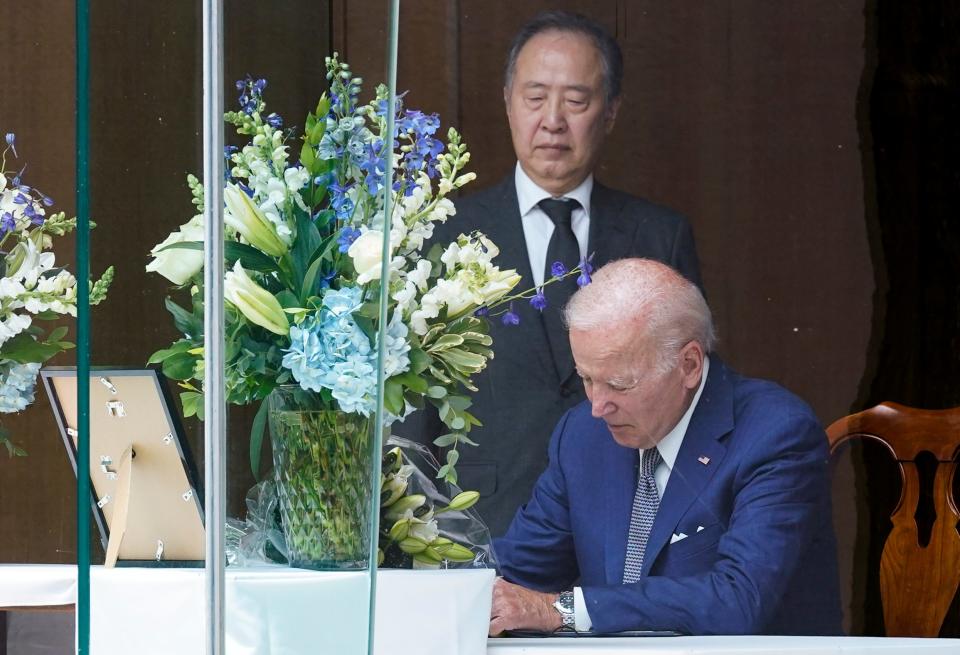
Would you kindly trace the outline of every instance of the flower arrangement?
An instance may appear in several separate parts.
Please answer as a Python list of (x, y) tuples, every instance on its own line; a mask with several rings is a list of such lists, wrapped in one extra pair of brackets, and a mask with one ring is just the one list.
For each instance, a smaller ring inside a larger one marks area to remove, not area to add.
[(461, 513), (473, 506), (480, 497), (477, 491), (461, 491), (443, 506), (438, 506), (421, 490), (411, 490), (411, 479), (417, 471), (400, 446), (395, 446), (385, 453), (382, 461), (381, 510), (378, 561), (390, 565), (404, 564), (408, 557), (415, 568), (437, 568), (444, 562), (465, 563), (474, 562), (477, 555), (469, 548), (442, 535), (438, 520), (441, 515), (447, 513)]
[[(499, 249), (484, 235), (474, 231), (422, 253), (436, 225), (456, 214), (448, 194), (475, 179), (474, 173), (463, 172), (471, 157), (455, 128), (448, 130), (445, 145), (437, 136), (440, 118), (396, 105), (395, 134), (387, 135), (388, 92), (381, 84), (369, 104), (359, 102), (362, 80), (334, 55), (326, 60), (330, 91), (307, 116), (296, 163), (291, 158), (294, 130), (284, 129), (281, 117), (265, 110), (265, 80), (238, 80), (240, 109), (224, 116), (247, 141), (242, 147), (227, 147), (228, 172), (224, 190), (226, 239), (226, 389), (228, 402), (241, 405), (262, 401), (276, 386), (292, 383), (317, 394), (328, 407), (369, 417), (375, 412), (379, 293), (389, 293), (389, 317), (385, 332), (385, 405), (388, 424), (431, 403), (449, 431), (434, 443), (449, 450), (439, 476), (455, 483), (459, 445), (472, 444), (468, 432), (480, 422), (469, 411), (473, 377), (494, 356), (487, 321), (497, 316), (506, 323), (516, 322), (509, 303), (520, 300), (543, 301), (537, 289), (510, 295), (520, 278), (514, 270), (502, 270), (493, 263)], [(180, 381), (185, 415), (201, 414), (203, 370), (201, 267), (203, 187), (192, 175), (187, 178), (198, 214), (154, 248), (148, 267), (190, 293), (188, 308), (166, 299), (182, 338), (150, 357), (167, 376)], [(388, 281), (380, 280), (384, 221), (385, 148), (396, 151)], [(261, 405), (251, 440), (251, 463), (256, 473), (264, 412)]]
[[(36, 377), (43, 362), (75, 345), (64, 340), (68, 329), (62, 325), (46, 333), (36, 322), (54, 320), (63, 315), (76, 316), (76, 279), (68, 270), (55, 266), (55, 256), (51, 250), (53, 237), (63, 236), (76, 228), (76, 218), (66, 218), (64, 211), (47, 216), (47, 209), (54, 204), (52, 199), (22, 182), (23, 168), (18, 172), (7, 171), (8, 155), (16, 156), (15, 135), (8, 132), (0, 166), (0, 413), (20, 412), (33, 402)], [(113, 267), (109, 267), (90, 289), (90, 305), (99, 304), (105, 297), (113, 276)], [(6, 447), (9, 455), (24, 455), (25, 451), (11, 442), (9, 433), (0, 426), (0, 444)]]

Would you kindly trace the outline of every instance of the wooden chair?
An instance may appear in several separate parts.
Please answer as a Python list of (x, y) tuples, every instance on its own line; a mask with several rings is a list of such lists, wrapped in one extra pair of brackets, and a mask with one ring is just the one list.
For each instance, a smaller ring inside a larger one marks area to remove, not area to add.
[[(952, 493), (952, 485), (960, 452), (960, 407), (946, 410), (921, 410), (885, 402), (872, 408), (837, 420), (827, 430), (832, 454), (846, 440), (858, 438), (875, 440), (886, 446), (900, 467), (902, 490), (900, 500), (891, 517), (893, 527), (883, 547), (880, 568), (880, 591), (887, 636), (937, 637), (960, 582), (960, 513)], [(933, 485), (933, 501), (936, 515), (928, 544), (922, 546), (915, 516), (920, 496), (920, 480), (916, 459), (923, 450), (931, 453), (938, 460)]]

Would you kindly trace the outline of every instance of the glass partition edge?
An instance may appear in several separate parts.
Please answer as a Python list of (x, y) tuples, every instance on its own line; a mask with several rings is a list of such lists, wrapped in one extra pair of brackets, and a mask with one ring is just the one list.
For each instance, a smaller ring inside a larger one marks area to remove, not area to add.
[(204, 388), (205, 502), (206, 565), (205, 570), (206, 612), (206, 655), (222, 655), (225, 651), (225, 560), (224, 537), (226, 490), (226, 446), (225, 433), (226, 413), (224, 384), (223, 233), (223, 93), (223, 0), (203, 0), (203, 155), (205, 198), (204, 206)]
[[(379, 300), (379, 321), (377, 381), (377, 404), (373, 446), (372, 471), (373, 478), (370, 513), (369, 598), (367, 653), (371, 655), (374, 651), (379, 520), (380, 488), (384, 423), (385, 364), (385, 348), (388, 319), (389, 296), (382, 285)], [(388, 92), (387, 135), (394, 135), (395, 120), (399, 9), (400, 0), (391, 0), (390, 9), (387, 50)], [(392, 138), (385, 140), (384, 222), (380, 281), (390, 281), (390, 246), (393, 209), (392, 211), (393, 166), (394, 150)]]
[(89, 0), (77, 0), (75, 5), (76, 93), (76, 226), (77, 292), (77, 400), (78, 404), (77, 477), (77, 593), (76, 604), (77, 652), (81, 655), (89, 653), (90, 590), (89, 586), (90, 542), (89, 401), (90, 336), (89, 293), (90, 246), (89, 233)]

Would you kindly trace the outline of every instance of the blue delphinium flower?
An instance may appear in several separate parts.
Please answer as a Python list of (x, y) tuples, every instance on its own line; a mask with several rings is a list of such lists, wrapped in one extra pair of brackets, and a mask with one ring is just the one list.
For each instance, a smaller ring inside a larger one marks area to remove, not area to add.
[(474, 312), (474, 316), (479, 317), (483, 317), (489, 315), (489, 308), (484, 306), (477, 308)]
[(17, 155), (15, 147), (15, 133), (7, 133), (5, 137), (6, 142), (13, 152), (15, 158)]
[(560, 277), (566, 274), (567, 270), (563, 263), (559, 261), (554, 261), (551, 266), (551, 274), (555, 277)]
[(14, 230), (16, 226), (15, 220), (11, 212), (7, 211), (0, 216), (0, 237)]
[(547, 306), (547, 300), (541, 287), (534, 296), (530, 298), (530, 303), (533, 308), (537, 310), (542, 312)]
[(341, 253), (347, 252), (352, 244), (361, 234), (360, 230), (346, 225), (341, 231), (337, 239), (338, 249)]
[(335, 181), (328, 186), (328, 190), (331, 196), (331, 206), (338, 220), (345, 221), (351, 219), (354, 209), (354, 201), (347, 195), (353, 186), (352, 184), (342, 185)]
[(520, 316), (513, 311), (513, 305), (511, 302), (510, 309), (502, 316), (501, 320), (504, 325), (518, 325), (520, 322)]
[(0, 366), (0, 413), (12, 413), (21, 411), (33, 402), (36, 378), (41, 367), (41, 363), (32, 363), (22, 364), (9, 362)]
[(591, 283), (591, 273), (593, 272), (593, 268), (588, 258), (580, 261), (581, 273), (577, 279), (577, 283), (578, 287), (582, 287)]

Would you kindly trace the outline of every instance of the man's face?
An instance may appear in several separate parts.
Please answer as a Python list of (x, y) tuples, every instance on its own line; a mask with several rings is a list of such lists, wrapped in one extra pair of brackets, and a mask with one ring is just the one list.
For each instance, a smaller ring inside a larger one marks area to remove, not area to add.
[(556, 196), (575, 188), (593, 170), (605, 137), (612, 129), (620, 99), (607, 106), (604, 99), (602, 66), (600, 54), (587, 37), (570, 32), (548, 31), (532, 37), (518, 54), (511, 87), (503, 90), (515, 153), (526, 174), (539, 186)]
[(626, 326), (617, 330), (570, 330), (572, 352), (588, 398), (592, 405), (593, 416), (604, 420), (616, 442), (624, 447), (645, 449), (655, 446), (679, 421), (689, 406), (702, 375), (703, 353), (699, 342), (691, 341), (681, 349), (677, 364), (665, 373), (657, 372), (655, 354), (633, 326)]

